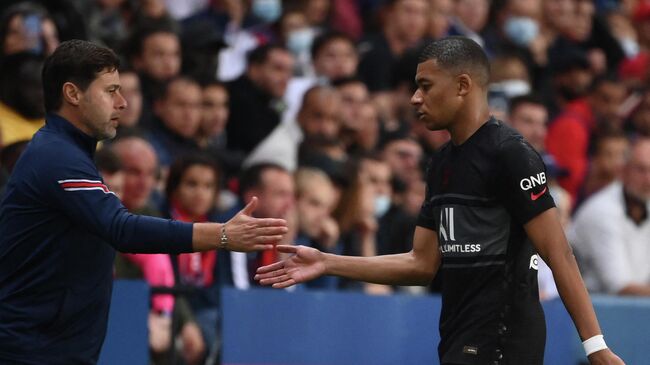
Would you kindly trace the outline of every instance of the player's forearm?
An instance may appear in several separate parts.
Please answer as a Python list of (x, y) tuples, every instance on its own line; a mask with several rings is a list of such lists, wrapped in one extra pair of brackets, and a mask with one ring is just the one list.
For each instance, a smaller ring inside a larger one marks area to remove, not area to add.
[(650, 296), (650, 286), (646, 285), (638, 284), (630, 284), (622, 288), (618, 293), (618, 295), (639, 296)]
[(601, 331), (588, 293), (578, 269), (576, 261), (571, 249), (567, 246), (566, 251), (549, 256), (547, 262), (552, 270), (558, 291), (568, 311), (572, 318), (582, 340), (585, 340), (601, 333)]
[(354, 280), (380, 284), (393, 285), (427, 285), (433, 278), (438, 268), (426, 261), (417, 258), (413, 252), (400, 254), (369, 257), (343, 256), (329, 254), (325, 254), (325, 274), (339, 276)]

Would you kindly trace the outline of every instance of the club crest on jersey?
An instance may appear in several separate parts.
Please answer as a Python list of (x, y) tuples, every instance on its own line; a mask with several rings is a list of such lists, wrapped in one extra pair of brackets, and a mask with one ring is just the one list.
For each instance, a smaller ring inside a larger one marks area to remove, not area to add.
[(520, 187), (523, 191), (527, 191), (537, 186), (542, 185), (546, 183), (546, 179), (545, 172), (542, 172), (535, 175), (530, 176), (520, 180)]

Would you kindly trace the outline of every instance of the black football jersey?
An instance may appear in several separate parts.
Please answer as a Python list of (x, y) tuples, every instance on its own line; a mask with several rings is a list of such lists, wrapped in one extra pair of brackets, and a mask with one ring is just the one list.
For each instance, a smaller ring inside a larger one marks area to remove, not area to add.
[(492, 117), (461, 145), (447, 144), (431, 159), (427, 174), (427, 193), (418, 220), (418, 225), (436, 231), (442, 260), (438, 275), (442, 275), (442, 309), (440, 321), (440, 334), (439, 355), (442, 363), (467, 364), (481, 364), (542, 365), (545, 340), (545, 321), (538, 294), (536, 253), (525, 233), (523, 225), (539, 214), (555, 206), (547, 188), (545, 167), (539, 154), (515, 130)]

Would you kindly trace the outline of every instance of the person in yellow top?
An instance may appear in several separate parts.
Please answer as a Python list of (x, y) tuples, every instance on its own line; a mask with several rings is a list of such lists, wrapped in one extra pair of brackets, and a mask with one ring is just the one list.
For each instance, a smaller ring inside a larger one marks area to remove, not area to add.
[(33, 134), (44, 125), (43, 91), (41, 85), (41, 72), (43, 61), (41, 57), (31, 53), (23, 52), (4, 57), (0, 66), (3, 71), (3, 76), (0, 80), (0, 127), (2, 139), (0, 144), (6, 146), (20, 141), (31, 140)]

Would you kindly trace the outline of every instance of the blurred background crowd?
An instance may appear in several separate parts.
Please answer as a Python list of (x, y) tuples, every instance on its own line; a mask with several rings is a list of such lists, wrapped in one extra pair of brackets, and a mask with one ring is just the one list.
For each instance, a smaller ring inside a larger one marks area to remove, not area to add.
[[(40, 71), (44, 58), (66, 39), (86, 39), (111, 47), (122, 59), (120, 74), (123, 95), (128, 101), (115, 140), (103, 142), (95, 157), (105, 181), (130, 211), (185, 221), (227, 221), (255, 195), (260, 201), (256, 216), (288, 219), (290, 230), (285, 242), (307, 245), (329, 252), (367, 256), (409, 251), (415, 223), (425, 192), (424, 171), (427, 161), (449, 138), (446, 131), (428, 131), (410, 106), (419, 51), (428, 41), (449, 35), (464, 35), (480, 43), (490, 58), (492, 73), (488, 96), (493, 115), (514, 127), (539, 151), (547, 165), (546, 177), (589, 289), (600, 293), (650, 296), (650, 85), (650, 0), (78, 0), (43, 1), (3, 1), (0, 10), (0, 193), (18, 157), (45, 119)], [(257, 267), (280, 259), (275, 251), (254, 254), (215, 252), (176, 255), (118, 255), (115, 277), (145, 279), (160, 292), (152, 297), (149, 327), (153, 363), (218, 363), (219, 359), (219, 288), (227, 284), (243, 290), (255, 285), (251, 275)], [(409, 289), (367, 284), (326, 277), (293, 290), (352, 290), (375, 294), (435, 292), (437, 287)], [(549, 269), (540, 264), (540, 296), (544, 299), (557, 296)]]

